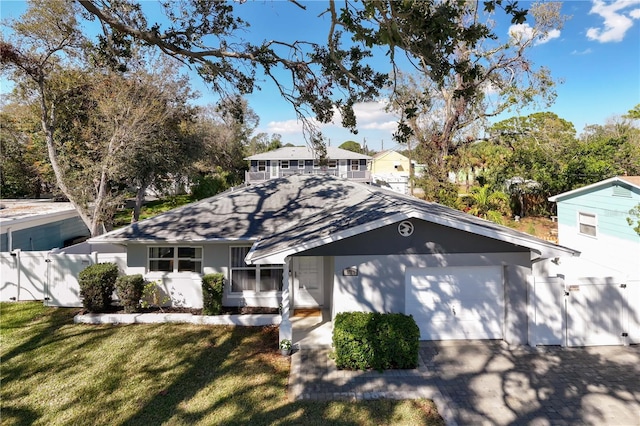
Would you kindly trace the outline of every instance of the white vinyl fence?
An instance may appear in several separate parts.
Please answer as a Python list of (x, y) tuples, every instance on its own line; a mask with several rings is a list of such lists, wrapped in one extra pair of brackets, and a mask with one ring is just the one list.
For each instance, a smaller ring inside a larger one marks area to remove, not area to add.
[(640, 343), (640, 280), (630, 278), (624, 274), (578, 258), (563, 258), (557, 265), (550, 260), (535, 266), (539, 275), (534, 278), (530, 301), (531, 305), (530, 317), (531, 321), (529, 328), (531, 345), (555, 345), (573, 347), (608, 345), (624, 345)]
[(126, 253), (105, 253), (93, 252), (89, 254), (71, 254), (55, 251), (24, 251), (16, 250), (10, 253), (6, 252), (0, 253), (0, 270), (1, 274), (0, 301), (24, 301), (43, 300), (46, 306), (67, 307), (81, 307), (82, 303), (79, 295), (78, 273), (88, 266), (96, 263), (115, 262), (123, 272), (126, 268)]

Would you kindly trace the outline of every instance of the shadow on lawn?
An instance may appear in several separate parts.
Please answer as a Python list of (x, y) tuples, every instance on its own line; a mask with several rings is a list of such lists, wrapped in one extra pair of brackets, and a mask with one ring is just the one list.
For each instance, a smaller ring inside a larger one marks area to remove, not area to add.
[(22, 329), (13, 331), (15, 346), (6, 345), (6, 353), (2, 353), (2, 424), (117, 424), (122, 425), (157, 424), (327, 424), (397, 424), (396, 409), (404, 404), (405, 413), (416, 414), (414, 423), (427, 424), (434, 414), (418, 403), (408, 407), (404, 401), (331, 402), (306, 401), (288, 402), (286, 390), (289, 370), (288, 359), (282, 357), (277, 349), (278, 328), (184, 326), (179, 324), (114, 326), (73, 325), (71, 310), (54, 309), (33, 320)]
[[(209, 411), (188, 411), (180, 407), (210, 385), (238, 367), (227, 362), (233, 352), (242, 346), (242, 341), (251, 336), (247, 329), (240, 327), (228, 327), (230, 331), (229, 335), (222, 339), (217, 334), (205, 333), (198, 337), (203, 340), (206, 348), (181, 361), (189, 366), (183, 373), (176, 377), (165, 387), (144, 403), (136, 413), (124, 421), (124, 425), (155, 424), (160, 424), (172, 418), (176, 418), (187, 424), (195, 423), (201, 420)], [(175, 345), (183, 343), (181, 339), (169, 338), (162, 341), (162, 346), (169, 351)], [(251, 351), (243, 355), (233, 357), (234, 362), (241, 362), (249, 356)], [(156, 375), (162, 372), (149, 369), (148, 374)], [(243, 385), (238, 383), (237, 390), (242, 391)]]

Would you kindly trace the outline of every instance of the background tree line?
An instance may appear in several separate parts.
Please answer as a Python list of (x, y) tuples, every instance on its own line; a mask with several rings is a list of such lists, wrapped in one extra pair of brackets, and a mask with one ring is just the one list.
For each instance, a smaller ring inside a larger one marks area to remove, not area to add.
[[(322, 160), (325, 141), (314, 122), (327, 123), (339, 112), (343, 126), (357, 132), (354, 104), (385, 97), (400, 119), (396, 140), (406, 145), (409, 157), (425, 164), (427, 173), (416, 180), (428, 199), (457, 205), (458, 190), (450, 184), (447, 173), (468, 168), (478, 169), (487, 189), (473, 191), (479, 198), (507, 184), (519, 197), (523, 214), (534, 188), (541, 194), (579, 185), (591, 175), (637, 170), (637, 134), (626, 130), (612, 139), (608, 125), (594, 130), (589, 139), (580, 138), (559, 119), (545, 115), (507, 120), (492, 127), (488, 142), (475, 143), (491, 118), (517, 108), (544, 108), (556, 98), (550, 71), (528, 60), (529, 49), (565, 23), (558, 3), (544, 2), (524, 9), (512, 0), (491, 0), (480, 2), (365, 0), (358, 2), (329, 0), (324, 15), (329, 16), (326, 43), (313, 43), (294, 33), (289, 40), (268, 40), (255, 44), (245, 38), (251, 24), (238, 17), (243, 3), (186, 1), (160, 3), (157, 11), (164, 20), (151, 19), (142, 3), (126, 0), (31, 0), (26, 14), (3, 25), (0, 53), (3, 74), (16, 83), (13, 95), (2, 107), (2, 197), (58, 192), (72, 203), (94, 236), (109, 228), (114, 211), (132, 191), (137, 201), (132, 220), (137, 220), (143, 195), (149, 187), (162, 188), (195, 182), (194, 192), (202, 197), (243, 181), (244, 156), (281, 146), (279, 135), (253, 135), (259, 119), (242, 98), (260, 87), (259, 73), (272, 82), (303, 123), (308, 143)], [(195, 70), (222, 99), (216, 106), (196, 107), (187, 80), (177, 72), (183, 64)], [(515, 24), (529, 23), (528, 32), (515, 32), (503, 41), (492, 30), (497, 14)], [(624, 167), (610, 168), (584, 160), (590, 155), (570, 156), (579, 152), (617, 155)], [(391, 72), (372, 69), (370, 62), (373, 47), (381, 48), (390, 60)], [(99, 24), (101, 33), (90, 36), (82, 25), (91, 22)], [(303, 4), (292, 0), (282, 7), (306, 8)], [(409, 69), (400, 67), (399, 57), (408, 59)]]

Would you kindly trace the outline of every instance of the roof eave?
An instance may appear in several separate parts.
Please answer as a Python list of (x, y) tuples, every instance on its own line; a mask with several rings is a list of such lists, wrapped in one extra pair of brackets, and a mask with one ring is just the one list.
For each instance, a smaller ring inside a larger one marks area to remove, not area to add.
[(95, 244), (142, 244), (184, 244), (191, 245), (201, 243), (233, 243), (242, 241), (245, 242), (252, 242), (257, 240), (254, 238), (220, 238), (198, 239), (197, 240), (191, 239), (187, 240), (181, 239), (154, 239), (132, 238), (107, 238), (95, 237), (87, 240), (88, 243)]
[(640, 190), (640, 187), (632, 182), (624, 179), (624, 177), (616, 176), (579, 188), (559, 194), (550, 197), (547, 199), (551, 202), (557, 202), (563, 199), (577, 194), (584, 191), (597, 188), (603, 186), (613, 183), (617, 182), (634, 187)]
[(569, 248), (550, 243), (539, 242), (525, 236), (521, 237), (476, 225), (470, 224), (464, 224), (414, 210), (406, 213), (400, 213), (380, 219), (320, 238), (309, 241), (275, 252), (269, 252), (263, 255), (255, 256), (256, 252), (259, 248), (259, 242), (252, 247), (245, 260), (250, 264), (281, 264), (289, 256), (365, 232), (376, 229), (401, 220), (415, 218), (483, 236), (527, 248), (537, 253), (541, 258), (547, 258), (570, 255), (579, 256), (580, 252)]

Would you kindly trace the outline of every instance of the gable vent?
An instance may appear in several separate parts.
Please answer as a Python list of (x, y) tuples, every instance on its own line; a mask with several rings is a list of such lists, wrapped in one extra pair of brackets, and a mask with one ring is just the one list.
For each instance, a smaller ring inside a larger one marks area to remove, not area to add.
[(621, 186), (615, 185), (613, 187), (613, 192), (612, 192), (614, 196), (625, 197), (631, 198), (631, 193), (628, 189)]

